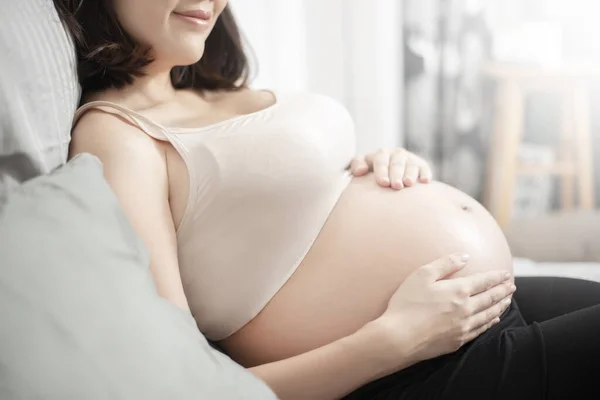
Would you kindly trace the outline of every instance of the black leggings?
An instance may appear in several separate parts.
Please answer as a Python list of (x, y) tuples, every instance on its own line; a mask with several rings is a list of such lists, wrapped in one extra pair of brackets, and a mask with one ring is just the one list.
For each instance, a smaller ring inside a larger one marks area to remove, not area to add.
[(413, 366), (368, 384), (347, 396), (346, 400), (369, 399), (496, 400), (527, 400), (600, 399), (600, 283), (568, 278), (522, 277), (516, 280), (517, 290), (513, 303), (501, 318), (501, 322), (472, 342), (462, 347), (459, 351), (419, 363)]

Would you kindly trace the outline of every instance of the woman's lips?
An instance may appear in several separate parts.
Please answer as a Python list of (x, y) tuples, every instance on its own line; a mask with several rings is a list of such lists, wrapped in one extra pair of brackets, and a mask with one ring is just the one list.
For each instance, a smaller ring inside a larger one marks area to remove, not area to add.
[(192, 10), (194, 11), (174, 12), (173, 14), (183, 20), (196, 25), (200, 27), (208, 27), (210, 23), (212, 16), (212, 12), (204, 10)]

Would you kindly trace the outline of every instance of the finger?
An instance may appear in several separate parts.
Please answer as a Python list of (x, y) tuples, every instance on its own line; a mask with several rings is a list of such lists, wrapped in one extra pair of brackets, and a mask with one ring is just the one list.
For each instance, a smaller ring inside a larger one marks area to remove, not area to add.
[(497, 316), (495, 319), (484, 325), (472, 330), (463, 338), (463, 341), (466, 345), (466, 343), (470, 342), (485, 332), (493, 326), (500, 322), (500, 320)]
[(504, 271), (489, 271), (458, 278), (453, 280), (454, 283), (461, 287), (466, 287), (466, 292), (469, 296), (473, 296), (483, 292), (504, 282), (511, 278), (511, 274)]
[(478, 313), (486, 310), (491, 308), (498, 303), (512, 295), (516, 289), (516, 286), (510, 282), (506, 282), (502, 285), (498, 285), (486, 291), (471, 297), (471, 301), (474, 313)]
[(418, 181), (417, 180), (419, 172), (419, 166), (415, 164), (411, 164), (409, 160), (409, 163), (406, 168), (403, 181), (405, 186), (409, 187), (410, 186), (411, 186)]
[(385, 187), (389, 187), (390, 185), (389, 168), (390, 156), (388, 152), (384, 150), (381, 150), (373, 154), (367, 156), (367, 160), (372, 166), (376, 181), (380, 186)]
[(499, 318), (502, 314), (510, 305), (511, 301), (510, 296), (502, 300), (491, 307), (476, 314), (469, 318), (468, 324), (472, 327), (472, 330), (476, 330), (483, 326), (485, 326), (496, 318)]
[(419, 181), (422, 183), (428, 183), (432, 181), (432, 172), (429, 166), (425, 164), (426, 165), (422, 165), (419, 169)]
[(404, 188), (403, 180), (405, 173), (407, 155), (405, 151), (401, 150), (395, 152), (390, 156), (389, 174), (392, 188), (398, 190)]
[(359, 177), (357, 176), (362, 176), (366, 174), (369, 170), (369, 166), (365, 158), (366, 157), (357, 157), (352, 160), (350, 167), (350, 170), (353, 175)]
[(470, 257), (466, 254), (455, 254), (443, 257), (436, 260), (420, 268), (432, 276), (435, 281), (440, 280), (458, 271), (463, 268), (467, 263)]

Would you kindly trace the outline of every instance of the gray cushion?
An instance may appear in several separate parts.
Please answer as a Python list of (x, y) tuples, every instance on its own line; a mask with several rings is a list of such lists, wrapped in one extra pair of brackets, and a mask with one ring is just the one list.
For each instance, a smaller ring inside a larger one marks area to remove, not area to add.
[(9, 188), (35, 176), (49, 172), (66, 161), (72, 120), (80, 96), (76, 73), (76, 59), (73, 44), (61, 23), (51, 0), (9, 0), (1, 2), (0, 23), (0, 200), (8, 192)]
[(14, 190), (0, 207), (0, 399), (90, 400), (123, 399), (131, 400), (224, 399), (275, 399), (265, 384), (224, 355), (211, 349), (197, 328), (191, 315), (158, 296), (148, 267), (148, 252), (133, 231), (104, 178), (100, 161), (93, 156), (84, 153), (50, 174), (25, 183)]

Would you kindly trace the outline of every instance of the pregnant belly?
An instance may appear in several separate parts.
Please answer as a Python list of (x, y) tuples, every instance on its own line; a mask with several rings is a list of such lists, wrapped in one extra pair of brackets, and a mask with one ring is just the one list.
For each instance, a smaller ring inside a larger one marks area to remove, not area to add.
[(490, 214), (476, 201), (462, 192), (442, 183), (421, 184), (399, 191), (377, 187), (372, 176), (354, 179), (344, 192), (313, 246), (295, 273), (259, 314), (238, 332), (221, 342), (232, 358), (247, 367), (287, 358), (324, 345), (354, 332), (366, 323), (378, 317), (385, 309), (389, 298), (404, 279), (417, 268), (447, 254), (466, 251), (472, 257), (467, 267), (455, 276), (495, 269), (512, 271), (512, 258), (504, 235)]

